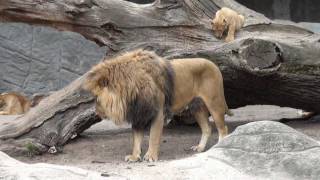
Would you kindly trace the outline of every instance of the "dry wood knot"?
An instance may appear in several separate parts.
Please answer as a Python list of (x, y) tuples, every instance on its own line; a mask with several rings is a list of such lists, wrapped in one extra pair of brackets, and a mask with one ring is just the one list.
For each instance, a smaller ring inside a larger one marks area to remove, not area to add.
[(232, 53), (238, 56), (242, 60), (240, 65), (243, 69), (252, 73), (271, 74), (278, 70), (280, 67), (283, 60), (282, 54), (282, 50), (279, 44), (272, 42), (260, 39), (247, 39), (240, 44), (240, 47), (238, 51)]

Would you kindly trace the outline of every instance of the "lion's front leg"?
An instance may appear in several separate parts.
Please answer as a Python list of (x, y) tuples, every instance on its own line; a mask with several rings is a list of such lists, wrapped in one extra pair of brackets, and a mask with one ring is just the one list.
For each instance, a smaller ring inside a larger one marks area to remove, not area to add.
[(156, 161), (158, 160), (158, 156), (161, 139), (162, 134), (163, 130), (164, 120), (163, 110), (160, 110), (157, 117), (153, 123), (152, 124), (150, 130), (149, 147), (147, 152), (144, 157), (144, 160), (147, 161), (151, 162)]
[(125, 156), (125, 161), (130, 162), (136, 162), (141, 160), (141, 156), (140, 158), (141, 152), (141, 145), (143, 138), (143, 133), (144, 133), (142, 129), (141, 130), (133, 129), (133, 150), (131, 155), (129, 155)]

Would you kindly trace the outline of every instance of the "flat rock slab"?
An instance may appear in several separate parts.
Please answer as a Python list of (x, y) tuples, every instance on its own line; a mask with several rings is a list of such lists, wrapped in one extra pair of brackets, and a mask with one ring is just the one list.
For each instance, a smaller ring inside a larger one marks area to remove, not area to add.
[(121, 179), (125, 179), (120, 177), (106, 177), (101, 175), (101, 173), (80, 169), (80, 168), (64, 166), (49, 164), (41, 163), (33, 164), (29, 164), (23, 163), (14, 159), (10, 157), (4, 153), (0, 152), (0, 179), (9, 180), (27, 180), (31, 179), (44, 180), (52, 179), (59, 180), (88, 180)]
[[(106, 177), (101, 177), (101, 173), (97, 173), (76, 168), (44, 164), (39, 164), (31, 165), (19, 162), (1, 153), (0, 156), (0, 179), (3, 177), (20, 177), (21, 180), (26, 174), (20, 172), (23, 167), (31, 176), (40, 179), (49, 178), (58, 173), (60, 177), (72, 177), (89, 178), (130, 179), (231, 179), (316, 179), (320, 179), (320, 143), (313, 139), (281, 123), (272, 121), (260, 121), (246, 124), (238, 127), (229, 135), (220, 142), (207, 151), (181, 160), (166, 161), (162, 161), (154, 163), (137, 163), (118, 166), (118, 170), (111, 173), (105, 173)], [(107, 164), (101, 164), (102, 167)], [(39, 167), (43, 167), (40, 171)], [(47, 177), (45, 173), (49, 173)]]

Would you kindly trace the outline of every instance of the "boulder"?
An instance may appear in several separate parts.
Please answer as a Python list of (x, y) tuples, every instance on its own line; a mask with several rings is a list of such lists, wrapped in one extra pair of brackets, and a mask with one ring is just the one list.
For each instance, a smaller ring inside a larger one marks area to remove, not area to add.
[(172, 162), (171, 165), (179, 170), (184, 172), (183, 175), (192, 179), (236, 179), (240, 177), (256, 179), (320, 179), (320, 143), (317, 141), (279, 122), (267, 121), (258, 121), (239, 126), (236, 130), (206, 152), (189, 158)]

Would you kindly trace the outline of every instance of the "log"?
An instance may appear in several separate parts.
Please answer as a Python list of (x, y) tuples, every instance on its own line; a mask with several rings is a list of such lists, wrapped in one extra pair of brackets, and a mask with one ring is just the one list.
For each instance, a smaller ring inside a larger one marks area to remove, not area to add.
[[(157, 0), (153, 3), (141, 5), (122, 0), (66, 0), (62, 1), (36, 0), (2, 0), (0, 4), (0, 21), (5, 22), (22, 22), (34, 25), (49, 26), (62, 31), (72, 31), (77, 32), (100, 45), (108, 48), (107, 56), (111, 57), (119, 53), (139, 48), (149, 49), (166, 58), (201, 57), (208, 58), (219, 66), (224, 76), (225, 92), (227, 102), (230, 108), (256, 104), (269, 104), (297, 108), (314, 112), (320, 112), (320, 35), (299, 27), (289, 22), (275, 22), (258, 13), (247, 8), (232, 0)], [(2, 139), (0, 150), (5, 149), (7, 153), (11, 154), (15, 151), (8, 147), (15, 141), (20, 146), (19, 152), (26, 147), (24, 139), (36, 149), (39, 154), (62, 146), (91, 125), (102, 120), (94, 114), (93, 99), (88, 93), (82, 91), (80, 87), (86, 75), (83, 75), (68, 86), (52, 94), (31, 111), (11, 122), (0, 122), (0, 139)], [(227, 43), (214, 37), (211, 29), (210, 20), (218, 9), (225, 6), (229, 7), (244, 15), (246, 19), (244, 27), (237, 33), (235, 41)]]

